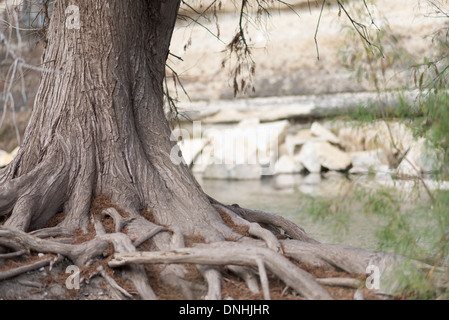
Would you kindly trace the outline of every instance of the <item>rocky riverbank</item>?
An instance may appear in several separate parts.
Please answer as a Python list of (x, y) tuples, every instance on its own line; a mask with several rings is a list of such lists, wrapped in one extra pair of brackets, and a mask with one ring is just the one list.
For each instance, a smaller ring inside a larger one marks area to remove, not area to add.
[[(205, 179), (228, 179), (237, 180), (260, 179), (266, 176), (281, 176), (299, 174), (307, 175), (331, 171), (352, 174), (372, 174), (405, 177), (412, 177), (435, 172), (442, 166), (442, 153), (429, 147), (425, 138), (415, 139), (412, 131), (405, 123), (381, 121), (362, 125), (355, 123), (327, 120), (320, 118), (308, 122), (304, 119), (313, 119), (316, 114), (310, 110), (319, 110), (312, 106), (308, 113), (302, 113), (302, 122), (295, 121), (301, 108), (293, 108), (298, 99), (302, 99), (303, 104), (314, 105), (313, 100), (305, 100), (303, 96), (286, 98), (271, 98), (258, 103), (254, 100), (229, 102), (223, 101), (218, 104), (230, 104), (226, 107), (220, 105), (216, 112), (207, 112), (211, 107), (197, 110), (191, 109), (180, 116), (196, 117), (202, 120), (180, 121), (181, 126), (174, 129), (172, 139), (177, 142), (182, 153), (182, 159), (176, 149), (172, 151), (172, 160), (176, 162), (183, 161), (189, 165), (194, 173), (200, 175)], [(14, 158), (18, 151), (18, 147), (11, 152), (0, 150), (0, 167), (4, 167)], [(335, 113), (342, 112), (338, 102), (351, 99), (339, 97), (328, 97), (334, 107), (326, 109)], [(291, 183), (291, 178), (279, 178), (279, 185)], [(289, 108), (297, 111), (296, 115), (287, 116), (284, 111)], [(238, 110), (246, 116), (242, 121), (238, 115)], [(262, 115), (262, 119), (253, 117), (247, 118), (251, 115)], [(290, 101), (290, 105), (281, 103), (286, 99)], [(358, 99), (363, 95), (359, 94), (352, 99)], [(272, 113), (268, 114), (268, 109), (273, 109)], [(333, 106), (330, 101), (327, 106)]]
[[(411, 130), (403, 123), (381, 121), (363, 125), (332, 121), (322, 122), (317, 121), (300, 125), (295, 125), (286, 120), (281, 121), (263, 122), (256, 118), (244, 120), (233, 125), (228, 124), (224, 125), (201, 126), (202, 122), (193, 122), (190, 127), (178, 130), (175, 139), (182, 136), (182, 141), (178, 142), (184, 159), (196, 174), (201, 174), (204, 179), (231, 179), (236, 180), (259, 179), (267, 175), (274, 176), (290, 174), (313, 174), (331, 171), (353, 174), (370, 174), (409, 177), (420, 176), (438, 171), (442, 164), (441, 153), (431, 148), (424, 138), (415, 139)], [(173, 152), (175, 161), (178, 154)]]

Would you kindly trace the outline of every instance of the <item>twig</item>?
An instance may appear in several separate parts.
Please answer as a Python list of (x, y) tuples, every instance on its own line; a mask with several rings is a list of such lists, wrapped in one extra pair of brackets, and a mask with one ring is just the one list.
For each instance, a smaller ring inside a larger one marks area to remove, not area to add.
[(0, 272), (0, 281), (12, 278), (27, 272), (35, 270), (46, 266), (51, 264), (55, 259), (55, 258), (46, 258), (46, 259), (33, 263), (13, 269), (6, 271)]
[(126, 298), (131, 299), (133, 299), (133, 296), (127, 291), (123, 288), (111, 277), (107, 274), (103, 267), (104, 266), (100, 266), (96, 269), (105, 280), (108, 284), (112, 290), (114, 295), (117, 296), (118, 299), (123, 300)]
[(326, 0), (323, 0), (319, 16), (315, 32), (314, 39), (315, 44), (317, 53), (317, 58), (319, 61), (320, 57), (319, 50), (317, 39), (317, 36), (319, 28), (322, 15), (324, 8), (324, 6), (326, 2)]

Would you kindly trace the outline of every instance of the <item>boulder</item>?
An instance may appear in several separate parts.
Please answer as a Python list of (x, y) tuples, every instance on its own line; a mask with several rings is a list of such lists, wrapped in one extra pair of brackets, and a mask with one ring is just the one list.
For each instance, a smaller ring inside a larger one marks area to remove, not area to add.
[(273, 174), (275, 164), (278, 158), (280, 145), (284, 142), (288, 127), (288, 121), (283, 121), (268, 123), (261, 123), (256, 119), (243, 120), (239, 125), (233, 127), (222, 129), (215, 128), (204, 132), (204, 137), (211, 142), (207, 148), (211, 158), (204, 168), (204, 173), (206, 178), (229, 179), (254, 179), (265, 174)]
[(325, 141), (329, 142), (333, 144), (339, 144), (340, 142), (337, 136), (318, 122), (314, 122), (311, 127), (310, 131), (312, 135)]
[(402, 153), (408, 150), (414, 142), (413, 132), (403, 123), (387, 123), (383, 121), (377, 122), (365, 132), (365, 139), (364, 146), (365, 150), (375, 150), (381, 148), (392, 154), (398, 153), (398, 151)]
[(442, 165), (442, 154), (436, 150), (431, 148), (425, 138), (420, 138), (413, 144), (408, 152), (395, 171), (399, 174), (403, 175), (414, 176), (418, 175), (422, 173), (430, 173), (436, 171), (440, 169)]
[(295, 155), (302, 145), (309, 141), (312, 137), (310, 130), (306, 131), (310, 133), (309, 134), (308, 136), (305, 132), (305, 130), (302, 130), (295, 135), (287, 135), (285, 139), (285, 143), (283, 145), (286, 149), (288, 155), (292, 156)]
[(414, 140), (412, 131), (404, 124), (396, 122), (391, 123), (387, 123), (383, 121), (379, 121), (374, 123), (361, 126), (356, 126), (341, 128), (339, 131), (338, 138), (342, 147), (348, 152), (365, 151), (383, 149), (389, 154), (393, 155), (405, 152), (410, 148)]
[(312, 133), (311, 129), (302, 129), (298, 131), (295, 136), (296, 137), (305, 143), (305, 142), (313, 137), (313, 133)]
[(296, 162), (295, 161), (293, 157), (286, 155), (282, 155), (276, 163), (274, 168), (275, 174), (283, 174), (300, 173), (304, 168), (302, 165)]
[(352, 152), (348, 153), (352, 163), (353, 168), (349, 171), (352, 173), (360, 173), (372, 171), (377, 172), (375, 171), (380, 171), (389, 166), (389, 161), (387, 153), (384, 149), (376, 149), (378, 150), (362, 151)]
[(344, 152), (327, 142), (306, 142), (301, 149), (299, 153), (295, 158), (295, 160), (302, 164), (310, 173), (317, 173), (321, 172), (321, 167), (336, 171), (342, 171), (348, 169), (351, 164), (351, 158)]
[(311, 173), (317, 173), (321, 172), (321, 165), (319, 161), (316, 149), (317, 149), (316, 144), (318, 143), (314, 142), (306, 142), (302, 147), (298, 155), (294, 158), (297, 163), (299, 163), (305, 167), (305, 169)]
[(351, 160), (349, 156), (343, 151), (327, 142), (319, 142), (315, 144), (318, 160), (321, 166), (330, 170), (337, 171), (342, 171), (348, 169), (351, 165)]
[(347, 152), (352, 152), (361, 151), (365, 150), (364, 143), (365, 139), (364, 134), (366, 129), (359, 127), (352, 126), (350, 127), (344, 127), (339, 129), (338, 137), (340, 145)]

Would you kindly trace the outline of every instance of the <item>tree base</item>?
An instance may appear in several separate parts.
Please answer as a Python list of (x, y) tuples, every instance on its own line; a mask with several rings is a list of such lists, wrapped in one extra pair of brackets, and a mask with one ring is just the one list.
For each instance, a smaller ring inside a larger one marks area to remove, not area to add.
[[(58, 223), (64, 218), (63, 214), (57, 215), (42, 229), (29, 233), (0, 226), (0, 244), (3, 249), (0, 255), (0, 297), (7, 299), (72, 299), (76, 300), (93, 299), (97, 300), (120, 299), (284, 299), (373, 299), (386, 298), (365, 287), (366, 267), (371, 261), (390, 261), (392, 256), (348, 247), (321, 244), (311, 238), (300, 228), (280, 217), (259, 211), (244, 209), (237, 206), (226, 206), (210, 198), (212, 204), (222, 216), (225, 224), (240, 236), (222, 241), (206, 243), (203, 237), (183, 235), (163, 226), (155, 227), (148, 212), (143, 212), (141, 218), (130, 217), (123, 211), (116, 207), (103, 195), (93, 201), (90, 212), (91, 220), (85, 233), (78, 230), (72, 235), (62, 234), (56, 235)], [(67, 288), (67, 282), (71, 274), (67, 268), (75, 264), (81, 272), (79, 289)]]

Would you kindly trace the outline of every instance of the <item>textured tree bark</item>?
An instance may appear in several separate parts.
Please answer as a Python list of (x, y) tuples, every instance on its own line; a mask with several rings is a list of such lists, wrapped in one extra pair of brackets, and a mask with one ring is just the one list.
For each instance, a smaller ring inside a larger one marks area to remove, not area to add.
[[(21, 149), (16, 159), (3, 173), (0, 206), (0, 214), (12, 214), (6, 225), (25, 231), (42, 227), (57, 212), (63, 210), (67, 216), (62, 226), (71, 230), (87, 227), (91, 196), (106, 195), (131, 215), (137, 215), (143, 210), (151, 211), (157, 223), (167, 226), (175, 226), (183, 232), (218, 239), (232, 233), (221, 223), (219, 214), (213, 208), (185, 164), (175, 165), (170, 158), (170, 152), (175, 142), (170, 141), (170, 129), (164, 113), (162, 84), (165, 74), (165, 63), (180, 1), (72, 1), (60, 0), (56, 4), (48, 33), (48, 43), (43, 60), (44, 66), (52, 71), (43, 75), (33, 112)], [(68, 8), (70, 4), (79, 7), (79, 28), (70, 25), (73, 16)]]

